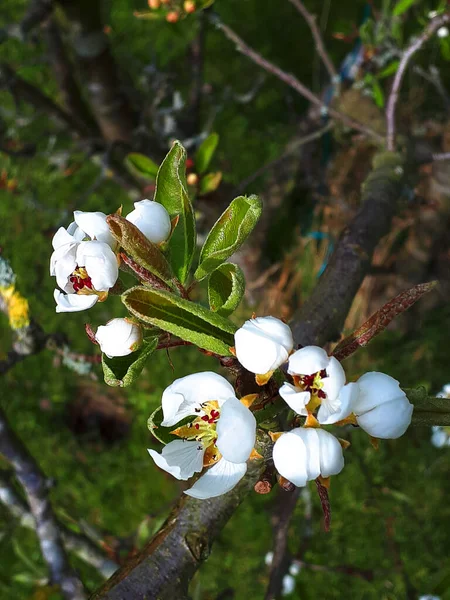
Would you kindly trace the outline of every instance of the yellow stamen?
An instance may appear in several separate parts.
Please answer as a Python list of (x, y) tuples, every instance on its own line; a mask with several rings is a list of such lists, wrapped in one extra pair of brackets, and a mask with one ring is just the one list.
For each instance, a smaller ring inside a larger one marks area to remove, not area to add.
[(270, 371), (264, 374), (256, 374), (255, 378), (257, 385), (262, 386), (266, 384), (270, 379), (275, 371)]
[(240, 399), (240, 402), (245, 406), (248, 408), (252, 405), (257, 398), (258, 398), (259, 394), (248, 394)]
[(276, 442), (283, 433), (284, 432), (270, 432), (270, 431), (268, 432), (270, 437), (273, 442)]
[(355, 425), (357, 425), (357, 422), (356, 417), (352, 412), (349, 416), (344, 419), (340, 420), (333, 424), (337, 426), (342, 426), (350, 424)]
[(308, 412), (308, 415), (304, 425), (304, 427), (311, 428), (320, 428), (320, 425), (318, 421), (314, 416), (312, 413)]
[(249, 457), (250, 461), (251, 460), (263, 459), (263, 456), (257, 452), (255, 448), (254, 447)]

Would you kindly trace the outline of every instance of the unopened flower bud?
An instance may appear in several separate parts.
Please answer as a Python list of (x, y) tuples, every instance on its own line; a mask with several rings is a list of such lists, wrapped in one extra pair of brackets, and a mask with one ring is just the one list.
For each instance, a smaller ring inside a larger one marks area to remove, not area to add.
[(170, 11), (166, 16), (166, 21), (170, 23), (174, 23), (178, 21), (179, 19), (179, 13), (176, 11)]
[(162, 204), (146, 199), (134, 203), (135, 209), (127, 215), (126, 219), (132, 223), (144, 234), (147, 239), (155, 244), (162, 243), (168, 239), (171, 231), (171, 222), (169, 214)]
[(191, 13), (195, 12), (196, 8), (195, 2), (191, 0), (186, 0), (183, 5), (184, 11), (187, 13)]
[(193, 186), (197, 184), (198, 182), (198, 175), (195, 173), (190, 173), (187, 177), (187, 184), (191, 186)]
[(105, 325), (98, 327), (95, 338), (104, 354), (110, 358), (115, 357), (126, 356), (135, 351), (140, 347), (142, 343), (143, 335), (141, 326), (126, 318), (114, 318)]
[(148, 0), (148, 4), (149, 8), (155, 10), (159, 9), (159, 8), (161, 4), (160, 0)]

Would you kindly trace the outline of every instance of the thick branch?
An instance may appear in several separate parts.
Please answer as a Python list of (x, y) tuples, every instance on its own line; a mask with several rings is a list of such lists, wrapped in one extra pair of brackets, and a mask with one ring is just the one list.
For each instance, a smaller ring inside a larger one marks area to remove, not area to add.
[(253, 49), (246, 44), (231, 28), (224, 24), (219, 20), (215, 18), (214, 22), (217, 27), (222, 30), (226, 37), (235, 43), (238, 50), (268, 72), (274, 75), (312, 103), (318, 106), (333, 118), (342, 122), (347, 126), (360, 132), (369, 137), (373, 138), (379, 142), (383, 141), (383, 137), (370, 128), (334, 108), (328, 106), (325, 102), (291, 74), (287, 73), (272, 63), (268, 61)]
[(10, 428), (5, 414), (0, 409), (0, 452), (11, 464), (14, 469), (17, 479), (21, 483), (34, 518), (36, 532), (40, 543), (42, 554), (50, 572), (50, 579), (53, 584), (59, 585), (66, 600), (84, 600), (85, 596), (81, 582), (69, 565), (64, 548), (59, 527), (48, 498), (48, 492), (46, 479), (33, 458)]
[[(92, 566), (105, 578), (110, 577), (118, 567), (116, 563), (108, 558), (88, 537), (75, 533), (63, 525), (59, 525), (65, 547), (67, 551), (73, 551), (77, 556), (88, 564)], [(35, 522), (29, 508), (25, 502), (17, 493), (9, 481), (7, 477), (0, 472), (0, 501), (19, 522), (22, 527), (35, 530)]]
[(305, 19), (310, 29), (315, 42), (317, 52), (329, 74), (330, 78), (333, 83), (337, 83), (339, 80), (339, 76), (329, 55), (326, 49), (319, 29), (316, 21), (316, 17), (309, 12), (301, 0), (289, 0)]
[(386, 122), (387, 126), (386, 143), (388, 151), (394, 151), (396, 134), (395, 113), (402, 81), (407, 67), (413, 55), (422, 47), (425, 42), (429, 40), (438, 29), (450, 21), (450, 13), (447, 12), (432, 19), (419, 37), (415, 38), (408, 48), (404, 51), (392, 85), (386, 108)]

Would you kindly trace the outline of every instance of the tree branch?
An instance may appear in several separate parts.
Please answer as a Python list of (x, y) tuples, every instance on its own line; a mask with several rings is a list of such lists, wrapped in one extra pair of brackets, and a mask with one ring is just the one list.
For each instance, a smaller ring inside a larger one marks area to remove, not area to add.
[(274, 75), (312, 103), (318, 106), (324, 111), (332, 117), (342, 122), (347, 126), (358, 131), (366, 136), (371, 137), (378, 142), (383, 142), (383, 137), (372, 129), (353, 119), (344, 113), (327, 105), (321, 98), (314, 94), (311, 90), (292, 75), (284, 71), (272, 63), (268, 61), (243, 41), (231, 28), (224, 24), (215, 16), (213, 22), (225, 35), (229, 39), (236, 44), (237, 49), (257, 64), (268, 72)]
[[(116, 563), (108, 558), (88, 537), (75, 533), (60, 523), (59, 526), (66, 551), (73, 551), (78, 557), (88, 564), (94, 567), (105, 579), (111, 576), (119, 566)], [(24, 500), (18, 495), (8, 479), (1, 471), (0, 473), (0, 501), (18, 521), (21, 526), (26, 528), (35, 530), (35, 522), (28, 506)]]
[(316, 21), (316, 17), (309, 12), (301, 0), (289, 0), (305, 19), (311, 31), (315, 43), (316, 49), (326, 69), (333, 84), (337, 84), (339, 82), (340, 78), (326, 49), (319, 29)]
[(411, 44), (404, 51), (392, 85), (391, 91), (389, 95), (386, 107), (386, 123), (387, 127), (386, 140), (387, 151), (394, 151), (395, 148), (396, 134), (395, 113), (402, 81), (407, 67), (413, 55), (422, 47), (425, 42), (429, 40), (438, 29), (450, 21), (450, 13), (447, 12), (432, 19), (419, 37), (415, 38)]
[(46, 479), (33, 458), (11, 429), (4, 413), (0, 408), (0, 453), (10, 462), (13, 467), (17, 478), (24, 490), (35, 522), (35, 527), (44, 559), (48, 566), (50, 573), (50, 579), (53, 584), (60, 585), (65, 600), (85, 600), (82, 583), (69, 565), (64, 548), (59, 527), (48, 498), (48, 492)]

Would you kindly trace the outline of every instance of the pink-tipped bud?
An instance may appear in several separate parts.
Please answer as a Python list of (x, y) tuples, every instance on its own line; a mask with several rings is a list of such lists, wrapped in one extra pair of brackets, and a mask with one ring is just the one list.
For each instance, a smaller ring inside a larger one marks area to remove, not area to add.
[(159, 0), (148, 0), (148, 5), (150, 9), (155, 10), (159, 9), (161, 4), (161, 1)]
[(198, 175), (195, 173), (190, 173), (187, 177), (187, 184), (191, 186), (193, 186), (197, 184), (198, 182)]
[(184, 4), (183, 5), (184, 11), (187, 13), (191, 13), (195, 12), (196, 8), (195, 2), (192, 0), (185, 0)]
[(174, 23), (178, 21), (179, 19), (179, 13), (175, 11), (170, 11), (166, 16), (166, 21), (170, 23)]

